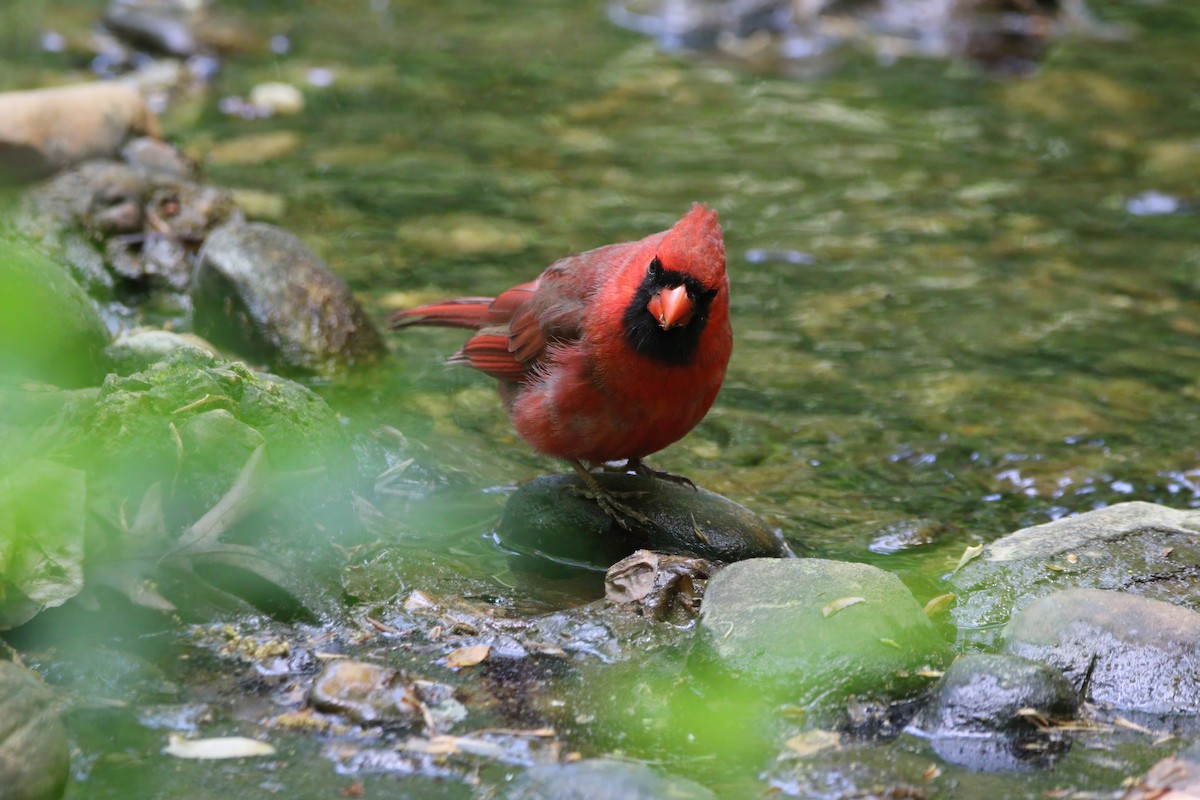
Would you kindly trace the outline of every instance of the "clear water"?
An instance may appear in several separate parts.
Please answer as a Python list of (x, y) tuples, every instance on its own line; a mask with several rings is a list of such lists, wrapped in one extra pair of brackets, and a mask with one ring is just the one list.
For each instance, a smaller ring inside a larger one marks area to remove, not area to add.
[[(178, 104), (165, 118), (170, 137), (203, 161), (215, 142), (261, 133), (292, 130), (300, 139), (294, 152), (255, 164), (207, 164), (212, 182), (279, 194), (287, 203), (282, 224), (296, 231), (348, 281), (380, 322), (395, 307), (444, 296), (495, 293), (533, 276), (560, 255), (661, 230), (698, 200), (721, 212), (729, 255), (736, 351), (716, 408), (692, 434), (653, 460), (762, 513), (804, 553), (867, 561), (901, 574), (921, 600), (941, 592), (937, 582), (966, 546), (1064, 515), (1131, 498), (1199, 507), (1200, 243), (1196, 215), (1138, 216), (1127, 203), (1150, 189), (1200, 201), (1200, 6), (1187, 2), (1096, 1), (1096, 15), (1129, 29), (1126, 42), (1065, 41), (1027, 80), (998, 81), (951, 62), (910, 60), (886, 67), (848, 53), (830, 74), (803, 82), (661, 53), (651, 42), (609, 26), (599, 4), (517, 0), (504, 3), (247, 0), (222, 4), (262, 36), (287, 35), (291, 50), (232, 56), (207, 97)], [(513, 435), (485, 377), (439, 363), (463, 338), (453, 331), (409, 331), (390, 340), (395, 357), (370, 373), (317, 387), (358, 431), (393, 425), (452, 482), (404, 508), (419, 547), (404, 551), (405, 582), (437, 581), (439, 558), (516, 599), (547, 596), (513, 576), (489, 535), (509, 486), (562, 466), (536, 456)], [(36, 46), (43, 31), (81, 36), (104, 4), (39, 0), (0, 10), (0, 89), (62, 81), (87, 65)], [(206, 797), (203, 781), (182, 767), (125, 762), (90, 740), (80, 745), (93, 767), (71, 796), (120, 791), (128, 775), (157, 787), (140, 796)], [(303, 86), (309, 104), (302, 116), (250, 122), (219, 114), (217, 100), (271, 79)], [(221, 795), (255, 794), (275, 778), (230, 767)], [(465, 796), (463, 786), (405, 783), (413, 797)], [(1028, 777), (991, 777), (974, 785), (1016, 797)], [(811, 263), (759, 259), (761, 250), (808, 253)], [(331, 87), (308, 86), (313, 68), (332, 71)], [(144, 732), (111, 734), (129, 752)], [(315, 782), (343, 787), (320, 761)], [(1117, 779), (1084, 760), (1077, 773)], [(296, 761), (316, 747), (298, 736)], [(1152, 751), (1124, 765), (1144, 768)]]

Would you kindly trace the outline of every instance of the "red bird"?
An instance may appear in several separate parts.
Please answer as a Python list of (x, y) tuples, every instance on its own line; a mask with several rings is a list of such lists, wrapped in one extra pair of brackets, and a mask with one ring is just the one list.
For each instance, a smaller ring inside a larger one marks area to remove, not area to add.
[(623, 471), (673, 478), (643, 465), (641, 459), (679, 440), (703, 419), (719, 391), (732, 350), (728, 282), (722, 232), (716, 212), (698, 203), (671, 228), (638, 241), (609, 245), (556, 261), (532, 281), (514, 287), (495, 297), (459, 298), (398, 312), (391, 318), (392, 328), (426, 325), (466, 328), (478, 331), (447, 362), (467, 364), (499, 380), (501, 394), (517, 432), (539, 452), (569, 460), (607, 511), (629, 515), (629, 510), (613, 504), (581, 462), (627, 461)]

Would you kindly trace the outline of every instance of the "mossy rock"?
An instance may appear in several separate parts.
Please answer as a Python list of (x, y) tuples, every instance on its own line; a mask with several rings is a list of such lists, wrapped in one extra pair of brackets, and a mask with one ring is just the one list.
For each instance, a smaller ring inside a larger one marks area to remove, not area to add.
[(110, 343), (108, 333), (94, 305), (64, 267), (32, 248), (0, 238), (0, 338), (0, 380), (38, 381), (71, 388), (94, 385), (107, 373), (108, 361), (103, 349)]

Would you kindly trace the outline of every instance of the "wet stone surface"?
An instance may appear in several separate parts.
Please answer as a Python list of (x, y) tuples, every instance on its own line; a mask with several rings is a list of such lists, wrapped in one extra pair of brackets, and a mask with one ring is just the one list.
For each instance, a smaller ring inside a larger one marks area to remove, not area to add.
[(1013, 614), (1045, 594), (1073, 587), (1123, 591), (1200, 610), (1200, 543), (1200, 512), (1174, 509), (1147, 502), (1129, 502), (1017, 531), (989, 544), (981, 555), (951, 577), (950, 584), (959, 597), (952, 613), (962, 640), (984, 645), (993, 644), (1002, 624)]
[(749, 509), (712, 492), (655, 479), (629, 475), (595, 473), (595, 477), (605, 489), (615, 493), (619, 501), (652, 520), (650, 527), (630, 519), (630, 529), (626, 530), (588, 498), (578, 494), (583, 482), (575, 475), (546, 475), (522, 485), (509, 499), (499, 529), (503, 544), (521, 553), (544, 556), (548, 561), (603, 569), (642, 548), (661, 553), (701, 558), (720, 563), (760, 557), (780, 557), (790, 554), (781, 536)]
[(201, 254), (193, 289), (196, 331), (216, 344), (227, 347), (247, 357), (265, 360), (282, 369), (325, 372), (374, 359), (385, 350), (380, 335), (344, 283), (291, 232), (262, 223), (221, 227), (209, 236)]
[(60, 700), (33, 672), (7, 661), (0, 661), (0, 782), (5, 800), (56, 800), (63, 792), (68, 778), (68, 754), (67, 735), (59, 710)]
[(596, 759), (567, 764), (548, 764), (536, 766), (523, 772), (503, 794), (504, 800), (660, 800), (667, 797), (673, 800), (715, 800), (715, 796), (705, 788), (683, 778), (674, 776), (665, 776), (641, 764), (604, 759)]
[(1189, 609), (1125, 593), (1087, 589), (1071, 589), (1048, 595), (1022, 610), (1004, 629), (1005, 649), (1010, 653), (1049, 665), (1063, 672), (1084, 699), (1099, 706), (1163, 715), (1200, 713), (1200, 614)]

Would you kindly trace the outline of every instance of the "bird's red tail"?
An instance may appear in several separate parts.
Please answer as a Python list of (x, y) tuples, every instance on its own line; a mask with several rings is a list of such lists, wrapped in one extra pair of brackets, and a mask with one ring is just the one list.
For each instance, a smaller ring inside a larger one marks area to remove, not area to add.
[(394, 313), (389, 320), (389, 328), (395, 329), (418, 325), (476, 329), (480, 328), (484, 323), (494, 299), (489, 297), (466, 297), (434, 303)]

